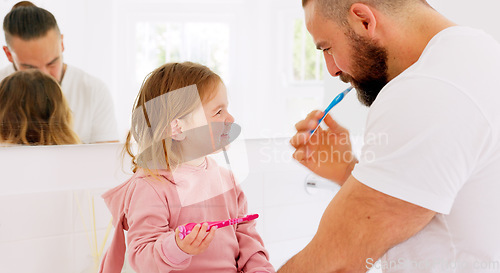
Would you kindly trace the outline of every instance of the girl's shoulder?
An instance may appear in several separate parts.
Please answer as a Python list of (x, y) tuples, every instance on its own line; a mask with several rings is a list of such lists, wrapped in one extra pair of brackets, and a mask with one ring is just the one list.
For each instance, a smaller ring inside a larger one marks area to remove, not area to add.
[(137, 191), (141, 191), (141, 189), (148, 188), (152, 188), (156, 190), (161, 190), (167, 187), (170, 183), (166, 177), (162, 175), (151, 173), (146, 170), (139, 168), (128, 180), (104, 193), (103, 196), (105, 198), (112, 195), (128, 195), (132, 194)]
[(176, 191), (175, 186), (162, 172), (150, 172), (146, 170), (139, 170), (125, 183), (128, 183), (127, 195), (132, 199), (134, 195), (137, 196), (142, 196), (142, 198), (146, 198), (164, 200), (169, 196)]
[[(132, 207), (135, 211), (150, 207), (163, 206), (168, 207), (168, 197), (172, 195), (172, 190), (167, 185), (170, 183), (165, 179), (160, 176), (154, 177), (144, 174), (139, 170), (132, 175), (133, 176), (123, 183), (105, 192), (102, 196), (111, 213), (113, 216), (114, 221), (120, 221), (123, 215), (127, 215)], [(114, 222), (116, 226), (118, 222)]]
[(168, 189), (174, 184), (172, 180), (172, 173), (167, 170), (148, 170), (139, 168), (136, 172), (131, 179), (135, 183), (145, 183), (149, 185), (154, 188), (163, 189)]

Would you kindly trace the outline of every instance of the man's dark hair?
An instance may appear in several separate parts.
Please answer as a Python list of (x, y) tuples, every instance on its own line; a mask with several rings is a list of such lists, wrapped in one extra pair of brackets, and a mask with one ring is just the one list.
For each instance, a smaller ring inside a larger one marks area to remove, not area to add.
[(42, 8), (40, 8), (28, 1), (21, 1), (13, 6), (12, 10), (5, 16), (3, 23), (3, 31), (4, 29), (6, 43), (9, 44), (12, 37), (18, 37), (26, 41), (42, 37), (46, 35), (48, 31), (54, 29), (59, 33), (59, 28), (56, 20), (52, 13)]

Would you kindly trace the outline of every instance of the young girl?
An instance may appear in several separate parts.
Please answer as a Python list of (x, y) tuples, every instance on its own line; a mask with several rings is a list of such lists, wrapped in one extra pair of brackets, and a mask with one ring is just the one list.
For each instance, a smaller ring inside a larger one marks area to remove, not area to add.
[[(132, 127), (127, 137), (125, 149), (132, 158), (134, 176), (123, 184), (105, 193), (103, 197), (113, 216), (113, 223), (116, 228), (112, 243), (102, 260), (100, 272), (111, 273), (121, 272), (126, 248), (123, 230), (127, 230), (128, 260), (131, 266), (137, 273), (196, 272), (211, 273), (274, 272), (263, 243), (255, 228), (255, 220), (219, 229), (213, 228), (207, 232), (207, 222), (243, 217), (247, 214), (247, 205), (245, 196), (229, 171), (218, 166), (214, 160), (206, 157), (207, 153), (214, 152), (228, 143), (228, 129), (234, 120), (227, 110), (228, 104), (226, 90), (219, 76), (206, 67), (195, 63), (167, 63), (152, 72), (144, 83), (136, 100), (132, 117)], [(205, 223), (196, 227), (182, 240), (177, 227), (190, 222)], [(132, 152), (131, 141), (132, 135), (137, 143), (137, 155)]]
[(37, 70), (17, 71), (0, 82), (0, 141), (1, 145), (51, 145), (74, 144), (80, 143), (79, 139), (72, 129), (72, 115), (58, 83), (52, 77)]

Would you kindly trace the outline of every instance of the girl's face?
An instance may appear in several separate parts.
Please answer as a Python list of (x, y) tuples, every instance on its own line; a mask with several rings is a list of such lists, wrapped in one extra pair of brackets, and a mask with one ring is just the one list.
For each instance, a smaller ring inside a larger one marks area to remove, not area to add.
[[(206, 102), (203, 106), (204, 112), (207, 122), (211, 124), (215, 127), (218, 127), (217, 124), (224, 125), (223, 127), (227, 127), (231, 125), (234, 121), (234, 117), (228, 112), (228, 104), (227, 91), (225, 86), (221, 81), (216, 88), (216, 94), (210, 101)], [(227, 131), (224, 132), (227, 136)], [(225, 129), (230, 129), (229, 127)]]
[(231, 141), (235, 139), (239, 133), (239, 127), (235, 127), (235, 130), (231, 130), (233, 126), (234, 118), (228, 111), (228, 107), (227, 90), (221, 81), (215, 88), (213, 96), (209, 101), (205, 101), (199, 105), (196, 109), (184, 118), (175, 121), (174, 127), (179, 126), (182, 137), (177, 135), (172, 137), (178, 141), (182, 148), (180, 150), (182, 154), (181, 157), (187, 164), (200, 165), (199, 159), (207, 155), (219, 152), (223, 149), (227, 148)]
[(202, 107), (198, 107), (195, 111), (193, 111), (189, 120), (184, 128), (184, 131), (195, 128), (209, 128), (211, 141), (217, 146), (228, 141), (229, 137), (229, 132), (234, 119), (232, 115), (228, 111), (228, 104), (227, 91), (225, 86), (221, 81), (215, 89), (215, 95), (208, 101), (202, 103)]

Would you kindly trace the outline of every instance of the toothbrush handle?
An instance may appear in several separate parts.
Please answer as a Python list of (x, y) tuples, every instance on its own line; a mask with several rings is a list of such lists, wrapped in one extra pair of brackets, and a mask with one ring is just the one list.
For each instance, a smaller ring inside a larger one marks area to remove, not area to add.
[[(242, 222), (251, 220), (249, 216), (248, 216), (241, 218), (229, 219), (224, 221), (206, 222), (207, 224), (208, 222), (207, 233), (214, 225), (218, 228), (224, 227), (237, 224)], [(187, 223), (189, 224), (182, 225), (178, 227), (179, 229), (179, 237), (180, 239), (184, 239), (192, 230), (197, 223)], [(253, 219), (257, 218), (259, 216), (257, 215), (250, 215), (254, 217)], [(205, 223), (204, 221), (203, 223), (199, 223), (201, 224)]]
[[(189, 224), (182, 225), (178, 227), (179, 229), (179, 237), (180, 239), (184, 239), (185, 237), (186, 236), (191, 233), (192, 229), (194, 228), (197, 223), (187, 223)], [(207, 223), (208, 223), (207, 232), (214, 226), (218, 227), (216, 228), (224, 227), (229, 225), (229, 220), (224, 221), (212, 222), (206, 222)], [(199, 224), (201, 224), (205, 223), (205, 222)]]
[(319, 127), (321, 123), (326, 116), (332, 108), (338, 104), (339, 102), (343, 100), (343, 98), (354, 88), (351, 86), (345, 90), (337, 95), (328, 106), (325, 110), (323, 115), (319, 121), (315, 129), (311, 130), (310, 131), (310, 135), (312, 136), (316, 131)]

